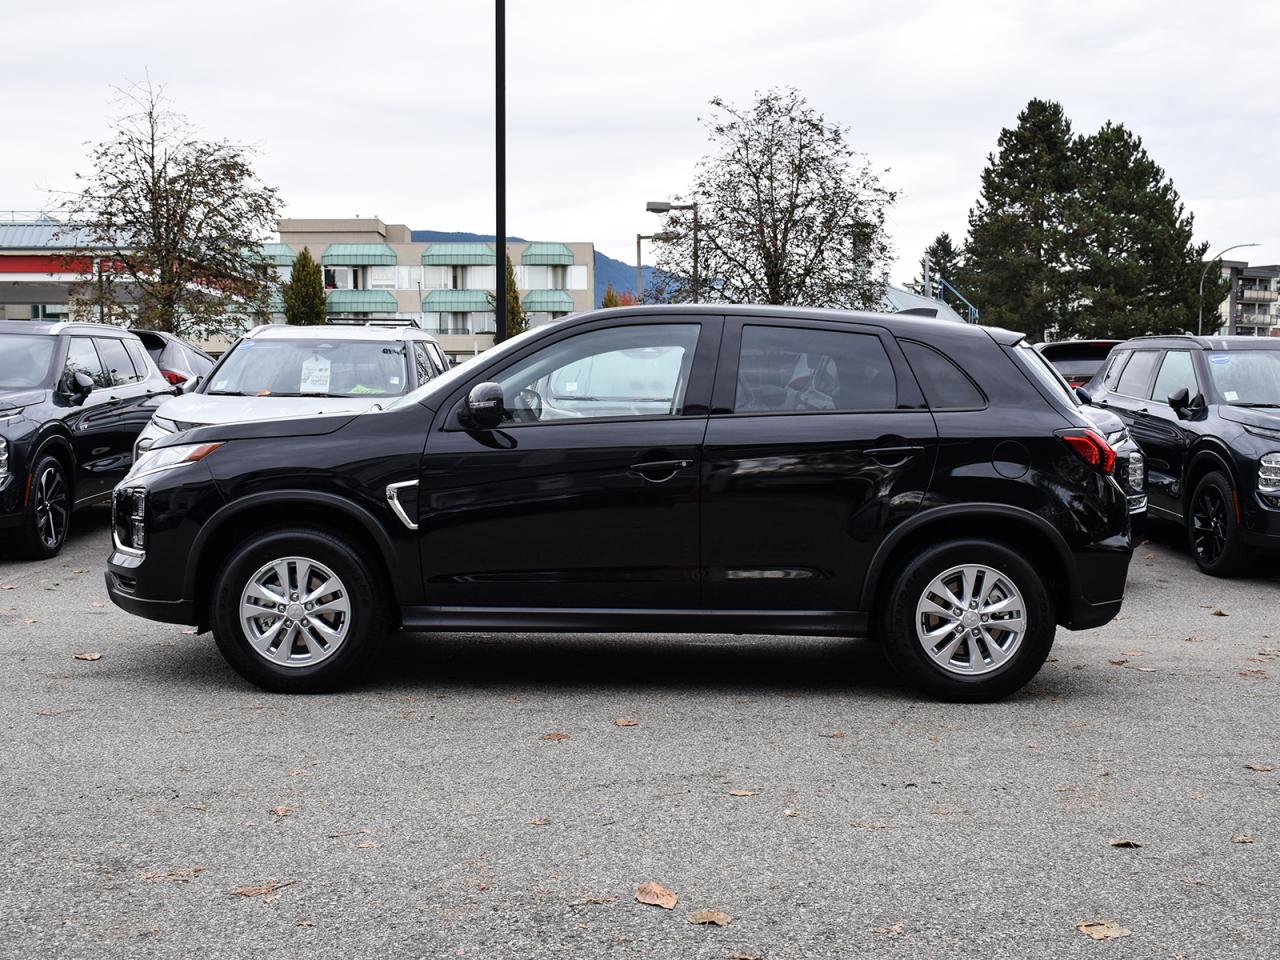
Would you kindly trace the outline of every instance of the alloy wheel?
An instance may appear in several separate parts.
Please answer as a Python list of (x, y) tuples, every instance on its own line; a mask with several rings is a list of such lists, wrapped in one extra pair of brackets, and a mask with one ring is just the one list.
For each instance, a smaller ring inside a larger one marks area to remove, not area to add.
[(34, 493), (34, 509), (38, 534), (42, 543), (51, 550), (57, 548), (65, 535), (69, 516), (66, 486), (60, 471), (56, 466), (50, 465), (41, 472), (35, 484)]
[(258, 655), (277, 666), (297, 668), (313, 666), (333, 655), (342, 645), (348, 634), (351, 622), (351, 606), (347, 588), (328, 567), (312, 559), (294, 556), (277, 559), (265, 564), (249, 578), (240, 598), (240, 620), (246, 639)]
[(915, 622), (918, 640), (926, 653), (935, 664), (947, 672), (964, 676), (982, 675), (1000, 668), (1015, 655), (1027, 631), (1026, 605), (1019, 590), (1011, 578), (994, 568), (979, 564), (966, 564), (948, 569), (933, 579), (924, 590), (917, 605)]
[(1226, 503), (1221, 492), (1216, 486), (1206, 485), (1197, 499), (1192, 514), (1193, 536), (1193, 546), (1201, 562), (1207, 565), (1212, 565), (1220, 559), (1226, 548), (1226, 535), (1227, 513)]

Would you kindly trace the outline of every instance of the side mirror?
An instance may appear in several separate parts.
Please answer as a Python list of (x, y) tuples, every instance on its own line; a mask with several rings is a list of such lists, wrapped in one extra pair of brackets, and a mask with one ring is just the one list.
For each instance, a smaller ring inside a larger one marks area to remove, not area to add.
[(74, 374), (69, 385), (71, 394), (74, 399), (82, 402), (93, 390), (95, 386), (94, 380), (88, 375), (83, 372), (77, 371)]
[(175, 388), (175, 395), (180, 395), (194, 392), (204, 378), (203, 376), (195, 376), (185, 380)]
[(462, 424), (469, 429), (486, 430), (493, 430), (501, 425), (505, 416), (503, 390), (499, 384), (492, 382), (482, 382), (472, 388), (465, 399), (459, 412)]
[(1181, 387), (1169, 394), (1167, 398), (1167, 403), (1178, 416), (1182, 417), (1189, 407), (1190, 403), (1189, 390), (1185, 387)]
[(1084, 386), (1077, 386), (1074, 391), (1078, 399), (1085, 404), (1088, 405), (1092, 404), (1092, 395), (1088, 389)]

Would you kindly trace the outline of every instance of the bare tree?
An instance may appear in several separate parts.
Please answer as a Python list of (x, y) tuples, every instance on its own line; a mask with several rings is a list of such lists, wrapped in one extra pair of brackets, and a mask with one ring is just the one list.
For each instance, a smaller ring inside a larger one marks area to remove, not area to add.
[[(887, 210), (897, 195), (882, 185), (866, 158), (849, 147), (844, 127), (828, 122), (792, 87), (761, 92), (749, 108), (738, 108), (717, 97), (709, 101), (717, 114), (703, 120), (715, 149), (697, 164), (691, 190), (679, 203), (698, 202), (700, 296), (701, 300), (853, 308), (879, 305), (883, 294), (891, 248), (884, 227)], [(688, 211), (672, 211), (664, 227), (679, 238), (659, 245), (651, 299), (686, 301), (692, 299), (691, 280), (695, 273), (692, 216)]]
[(260, 184), (252, 168), (250, 148), (224, 140), (210, 141), (197, 137), (189, 121), (168, 109), (163, 90), (147, 82), (120, 90), (124, 113), (114, 121), (114, 135), (89, 151), (90, 173), (76, 175), (82, 187), (70, 198), (69, 213), (75, 236), (73, 255), (97, 257), (101, 265), (95, 280), (81, 284), (73, 294), (74, 309), (115, 322), (128, 322), (197, 339), (238, 332), (249, 319), (262, 316), (275, 277), (271, 266), (260, 254), (260, 245), (274, 228), (279, 207), (277, 189)]

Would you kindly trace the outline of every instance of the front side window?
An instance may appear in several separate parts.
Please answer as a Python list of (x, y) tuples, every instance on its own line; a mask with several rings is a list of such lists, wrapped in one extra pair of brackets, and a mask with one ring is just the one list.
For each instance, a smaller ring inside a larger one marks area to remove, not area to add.
[(1207, 367), (1216, 390), (1228, 404), (1243, 406), (1280, 407), (1280, 351), (1251, 349), (1209, 354)]
[(333, 397), (396, 396), (406, 392), (408, 380), (407, 353), (404, 343), (389, 341), (349, 341), (317, 338), (290, 340), (242, 339), (218, 369), (207, 391), (209, 395), (266, 396), (328, 396)]
[(510, 421), (569, 421), (573, 419), (681, 415), (700, 328), (699, 324), (665, 324), (619, 327), (589, 332), (562, 340), (521, 361), (496, 379), (503, 388), (505, 414)]
[(45, 382), (50, 373), (57, 337), (42, 335), (18, 334), (0, 336), (0, 389), (19, 389), (35, 387)]
[(1116, 389), (1117, 393), (1134, 398), (1145, 399), (1158, 356), (1157, 351), (1141, 350), (1134, 353), (1121, 374)]
[(747, 326), (743, 328), (734, 413), (894, 410), (897, 403), (896, 381), (890, 359), (877, 335), (796, 327)]
[(1153, 392), (1153, 399), (1166, 404), (1170, 395), (1181, 388), (1186, 388), (1188, 398), (1195, 398), (1200, 392), (1195, 373), (1190, 351), (1169, 351), (1164, 356)]
[(75, 373), (84, 373), (93, 380), (95, 387), (101, 388), (113, 385), (109, 374), (104, 368), (91, 338), (85, 337), (71, 337), (64, 376), (64, 383), (70, 390), (75, 386)]

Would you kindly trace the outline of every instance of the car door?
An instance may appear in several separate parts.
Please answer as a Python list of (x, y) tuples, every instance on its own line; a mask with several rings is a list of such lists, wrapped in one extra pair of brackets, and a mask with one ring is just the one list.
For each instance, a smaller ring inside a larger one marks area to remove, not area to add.
[(916, 511), (928, 486), (937, 445), (937, 430), (893, 337), (875, 327), (836, 322), (731, 318), (727, 321), (712, 410), (703, 447), (702, 522), (703, 603), (709, 608), (855, 611), (871, 557), (888, 530)]
[(132, 464), (135, 440), (154, 412), (154, 405), (148, 402), (155, 392), (148, 379), (149, 369), (144, 363), (140, 370), (122, 338), (95, 336), (94, 341), (105, 371), (104, 387), (95, 390), (90, 399), (101, 392), (102, 398), (91, 417), (99, 441), (95, 458), (95, 471), (109, 488), (125, 475)]
[(63, 387), (70, 394), (76, 373), (82, 373), (94, 380), (94, 388), (67, 421), (73, 436), (73, 444), (77, 461), (76, 498), (78, 502), (100, 497), (111, 489), (117, 479), (119, 451), (116, 434), (121, 400), (113, 394), (114, 383), (99, 354), (93, 337), (86, 336), (69, 337), (63, 376)]
[[(1166, 350), (1161, 359), (1150, 401), (1135, 417), (1131, 432), (1146, 456), (1148, 476), (1148, 494), (1152, 505), (1181, 516), (1182, 484), (1189, 447), (1194, 435), (1190, 427), (1190, 420), (1181, 419), (1167, 402), (1168, 395), (1183, 387), (1193, 401), (1202, 391), (1195, 370), (1192, 354), (1190, 350)], [(1195, 411), (1184, 411), (1190, 418), (1197, 415)]]
[[(721, 322), (719, 318), (662, 316), (575, 326), (539, 340), (498, 370), (482, 370), (443, 404), (424, 451), (418, 503), (424, 585), (428, 603), (436, 605), (527, 607), (685, 609), (699, 605), (698, 564), (699, 457)], [(468, 390), (484, 380), (501, 384), (507, 417), (499, 429), (474, 432), (461, 427), (456, 412)]]
[[(1160, 350), (1148, 349), (1132, 351), (1120, 372), (1114, 387), (1098, 405), (1116, 413), (1132, 431), (1135, 427), (1140, 413), (1145, 414), (1148, 408), (1152, 382), (1160, 356)], [(1112, 376), (1109, 369), (1108, 380)]]

